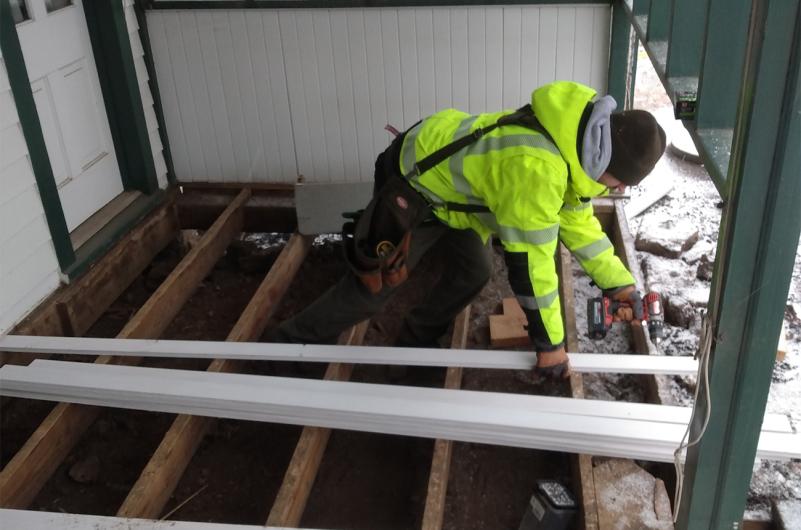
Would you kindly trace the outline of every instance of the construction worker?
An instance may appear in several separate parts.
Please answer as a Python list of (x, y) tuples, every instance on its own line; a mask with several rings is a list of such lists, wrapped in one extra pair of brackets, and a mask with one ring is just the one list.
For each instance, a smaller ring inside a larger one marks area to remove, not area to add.
[[(528, 331), (537, 354), (536, 371), (561, 378), (569, 375), (554, 256), (560, 239), (592, 279), (608, 295), (619, 301), (640, 302), (633, 277), (615, 254), (612, 246), (594, 215), (590, 199), (640, 182), (653, 168), (665, 150), (665, 133), (649, 112), (635, 110), (613, 113), (617, 105), (611, 95), (596, 99), (596, 91), (579, 83), (558, 81), (534, 90), (530, 105), (519, 110), (472, 115), (450, 108), (432, 115), (398, 136), (375, 162), (376, 197), (381, 194), (386, 182), (400, 182), (412, 195), (394, 191), (394, 200), (368, 208), (370, 234), (388, 222), (380, 212), (387, 209), (406, 210), (413, 197), (424, 197), (428, 214), (414, 222), (405, 238), (395, 237), (388, 248), (403, 247), (402, 256), (392, 258), (403, 267), (399, 278), (380, 270), (375, 284), (356, 267), (314, 303), (280, 326), (274, 339), (281, 342), (321, 343), (334, 341), (343, 330), (379, 312), (401, 282), (425, 253), (436, 246), (445, 263), (444, 274), (423, 303), (406, 317), (396, 344), (402, 346), (433, 347), (455, 317), (482, 289), (493, 271), (487, 240), (494, 233), (503, 245), (509, 282), (528, 319)], [(631, 312), (618, 316), (631, 320)]]

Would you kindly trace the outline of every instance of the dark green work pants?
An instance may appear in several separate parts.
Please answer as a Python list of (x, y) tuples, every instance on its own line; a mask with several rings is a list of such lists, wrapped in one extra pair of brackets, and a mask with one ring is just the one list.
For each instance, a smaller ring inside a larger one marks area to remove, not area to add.
[[(395, 343), (400, 346), (433, 346), (438, 338), (446, 332), (451, 321), (481, 290), (488, 280), (493, 270), (490, 251), (475, 231), (453, 229), (437, 221), (424, 224), (413, 231), (408, 262), (410, 272), (418, 264), (423, 255), (435, 247), (438, 251), (437, 258), (445, 261), (442, 275), (439, 281), (429, 293), (424, 303), (415, 309), (405, 318), (402, 332)], [(340, 281), (304, 310), (281, 324), (274, 338), (279, 342), (310, 343), (333, 343), (340, 333), (349, 327), (378, 313), (398, 288), (385, 287), (377, 294), (372, 294), (353, 273), (348, 272)]]

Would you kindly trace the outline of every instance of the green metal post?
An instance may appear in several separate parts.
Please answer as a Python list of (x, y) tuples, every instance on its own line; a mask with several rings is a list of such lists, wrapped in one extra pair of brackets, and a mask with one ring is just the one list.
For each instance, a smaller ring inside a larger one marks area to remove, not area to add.
[[(721, 227), (710, 307), (715, 340), (712, 353), (711, 382), (711, 418), (702, 441), (687, 453), (686, 482), (679, 512), (679, 529), (704, 530), (731, 530), (740, 528), (775, 360), (775, 356), (801, 225), (801, 154), (801, 94), (799, 90), (799, 55), (801, 51), (801, 14), (798, 0), (778, 1), (759, 0), (754, 3), (748, 35), (743, 83), (740, 95), (729, 173), (729, 196)], [(697, 423), (692, 428), (691, 439), (696, 438), (700, 429)]]
[(636, 38), (623, 5), (623, 0), (616, 0), (613, 4), (609, 67), (608, 72), (607, 93), (613, 96), (617, 102), (619, 110), (631, 108), (633, 99), (637, 56)]
[(670, 45), (668, 51), (666, 71), (666, 78), (683, 77), (698, 77), (700, 70), (705, 25), (708, 2), (699, 0), (675, 0), (669, 39)]
[(734, 88), (739, 86), (743, 71), (743, 60), (751, 2), (743, 0), (711, 0), (707, 17), (706, 39), (702, 71), (699, 81), (699, 90), (696, 114), (696, 124), (699, 129), (731, 129), (734, 125), (738, 93)]

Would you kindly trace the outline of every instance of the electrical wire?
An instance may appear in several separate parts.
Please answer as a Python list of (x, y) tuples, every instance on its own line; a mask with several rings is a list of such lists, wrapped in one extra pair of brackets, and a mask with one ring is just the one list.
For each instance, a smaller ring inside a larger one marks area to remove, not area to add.
[[(708, 372), (713, 333), (711, 332), (709, 318), (706, 314), (703, 319), (702, 332), (696, 357), (699, 361), (696, 382), (696, 387), (693, 400), (694, 405), (690, 420), (678, 447), (674, 452), (674, 463), (676, 471), (676, 485), (674, 497), (674, 511), (673, 522), (676, 523), (680, 509), (684, 478), (683, 466), (681, 460), (682, 452), (700, 442), (707, 428), (711, 414), (712, 406)], [(697, 409), (699, 394), (703, 386), (705, 405), (705, 417), (700, 431), (697, 437), (692, 441), (685, 443), (689, 436), (691, 427), (694, 423)]]

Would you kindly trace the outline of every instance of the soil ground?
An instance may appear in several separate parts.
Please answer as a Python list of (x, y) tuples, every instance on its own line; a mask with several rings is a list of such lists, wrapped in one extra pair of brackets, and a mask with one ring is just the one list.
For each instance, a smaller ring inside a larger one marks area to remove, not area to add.
[[(420, 526), (434, 441), (425, 439), (344, 431), (333, 432), (301, 525), (305, 527), (364, 529), (403, 529)], [(167, 507), (168, 511), (197, 492), (195, 497), (171, 516), (175, 519), (235, 523), (264, 524), (301, 430), (292, 426), (220, 419), (204, 439)], [(106, 409), (36, 498), (32, 509), (114, 515), (171, 423), (174, 415)], [(570, 483), (569, 457), (563, 454), (457, 442), (454, 446), (446, 508), (445, 529), (516, 529), (538, 478), (548, 478)], [(252, 235), (245, 238), (258, 244), (235, 244), (197, 290), (162, 337), (170, 339), (224, 340), (287, 238), (279, 235)], [(311, 302), (344, 273), (339, 241), (319, 237), (267, 330)], [(177, 243), (157, 257), (152, 266), (115, 302), (87, 335), (98, 337), (114, 337), (181, 257)], [(403, 313), (421, 301), (442, 272), (429, 255), (381, 315), (372, 320), (364, 344), (391, 345), (400, 327)], [(3, 409), (0, 436), (3, 441), (0, 464), (5, 465), (52, 408), (50, 403), (12, 399)], [(463, 387), (476, 390), (566, 395), (567, 388), (562, 384), (532, 379), (528, 372), (465, 370)], [(495, 277), (474, 302), (468, 341), (471, 348), (488, 347), (488, 315), (497, 312), (502, 297), (510, 295), (501, 254), (495, 251)], [(354, 381), (442, 387), (445, 369), (411, 368), (404, 375), (376, 366), (361, 366), (353, 372)], [(284, 363), (250, 363), (249, 372), (295, 377), (322, 377), (323, 367)], [(192, 361), (148, 361), (145, 365), (202, 370), (205, 363)]]

